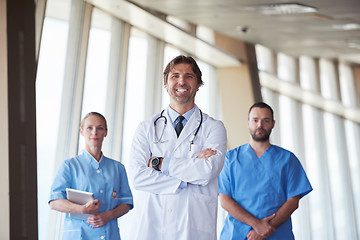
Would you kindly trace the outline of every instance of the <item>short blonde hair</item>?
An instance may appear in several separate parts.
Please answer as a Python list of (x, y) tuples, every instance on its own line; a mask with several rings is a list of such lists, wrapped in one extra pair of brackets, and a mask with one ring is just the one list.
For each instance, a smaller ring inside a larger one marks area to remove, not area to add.
[(88, 112), (90, 113), (86, 114), (84, 118), (82, 119), (80, 127), (82, 129), (86, 118), (90, 117), (91, 116), (97, 116), (101, 118), (102, 119), (103, 119), (105, 126), (106, 131), (107, 129), (107, 122), (104, 116), (101, 114), (97, 112)]

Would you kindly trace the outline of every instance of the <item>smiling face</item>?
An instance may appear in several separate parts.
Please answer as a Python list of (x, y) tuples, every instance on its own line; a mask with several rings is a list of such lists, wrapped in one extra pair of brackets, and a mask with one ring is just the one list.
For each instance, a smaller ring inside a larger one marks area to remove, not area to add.
[(170, 96), (170, 105), (174, 110), (178, 105), (185, 106), (190, 109), (194, 106), (195, 96), (198, 90), (200, 85), (199, 84), (196, 76), (192, 69), (192, 65), (184, 63), (180, 63), (175, 65), (170, 71), (168, 75), (167, 80), (165, 84), (165, 87)]
[(84, 136), (84, 137), (86, 148), (89, 151), (90, 148), (100, 148), (101, 150), (102, 143), (107, 134), (107, 130), (105, 120), (99, 116), (95, 115), (89, 115), (84, 119), (82, 124), (80, 128), (81, 135)]
[(248, 125), (250, 133), (251, 136), (253, 141), (260, 142), (265, 142), (269, 141), (269, 138), (272, 130), (274, 126), (275, 122), (273, 119), (271, 111), (267, 108), (253, 107), (249, 114)]

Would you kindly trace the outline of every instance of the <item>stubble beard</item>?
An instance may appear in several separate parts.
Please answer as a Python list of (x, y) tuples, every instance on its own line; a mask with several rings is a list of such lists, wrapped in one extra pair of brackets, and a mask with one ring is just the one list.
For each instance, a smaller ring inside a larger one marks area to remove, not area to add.
[[(256, 133), (256, 131), (259, 129), (256, 129), (251, 135), (252, 139), (257, 142), (264, 142), (268, 141), (271, 133), (271, 129), (270, 132), (266, 132), (263, 136), (258, 136)], [(266, 131), (263, 129), (262, 129), (262, 130)]]
[(191, 93), (187, 96), (179, 96), (176, 91), (177, 90), (174, 90), (170, 93), (169, 91), (170, 99), (171, 97), (174, 101), (175, 102), (179, 104), (183, 104), (181, 105), (187, 104), (191, 102), (192, 104), (195, 100), (195, 94), (197, 93)]

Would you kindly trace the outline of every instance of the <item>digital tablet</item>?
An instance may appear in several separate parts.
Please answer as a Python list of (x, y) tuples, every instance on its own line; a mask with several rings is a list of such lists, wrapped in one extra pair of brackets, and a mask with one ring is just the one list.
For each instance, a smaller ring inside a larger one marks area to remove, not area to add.
[[(74, 189), (68, 188), (66, 188), (67, 198), (70, 201), (77, 204), (82, 205), (83, 205), (93, 200), (94, 200), (94, 194), (90, 192), (82, 191)], [(69, 213), (69, 215), (70, 217), (79, 219), (83, 220), (87, 220), (87, 218), (91, 215), (89, 214), (73, 213)]]

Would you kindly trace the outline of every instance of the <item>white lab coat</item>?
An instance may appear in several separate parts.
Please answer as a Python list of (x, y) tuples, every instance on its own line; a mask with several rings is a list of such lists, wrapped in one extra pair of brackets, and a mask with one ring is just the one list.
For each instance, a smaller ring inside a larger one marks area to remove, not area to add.
[[(154, 121), (161, 115), (157, 114), (150, 119), (140, 123), (135, 133), (129, 160), (131, 165), (128, 170), (132, 189), (134, 194), (134, 213), (136, 221), (133, 225), (134, 229), (132, 239), (141, 240), (216, 240), (216, 228), (217, 216), (218, 182), (217, 177), (222, 169), (226, 152), (227, 137), (225, 128), (222, 122), (203, 114), (203, 123), (190, 150), (189, 138), (193, 135), (200, 123), (200, 109), (195, 105), (195, 110), (178, 138), (166, 110), (162, 114), (168, 119), (161, 142), (155, 144), (164, 127), (164, 118), (159, 119), (156, 124), (156, 138), (155, 133)], [(160, 172), (148, 167), (149, 159), (154, 156), (169, 158), (169, 172)], [(200, 159), (196, 158), (200, 152), (208, 147), (218, 152), (208, 159)], [(178, 187), (185, 181), (185, 188)]]

